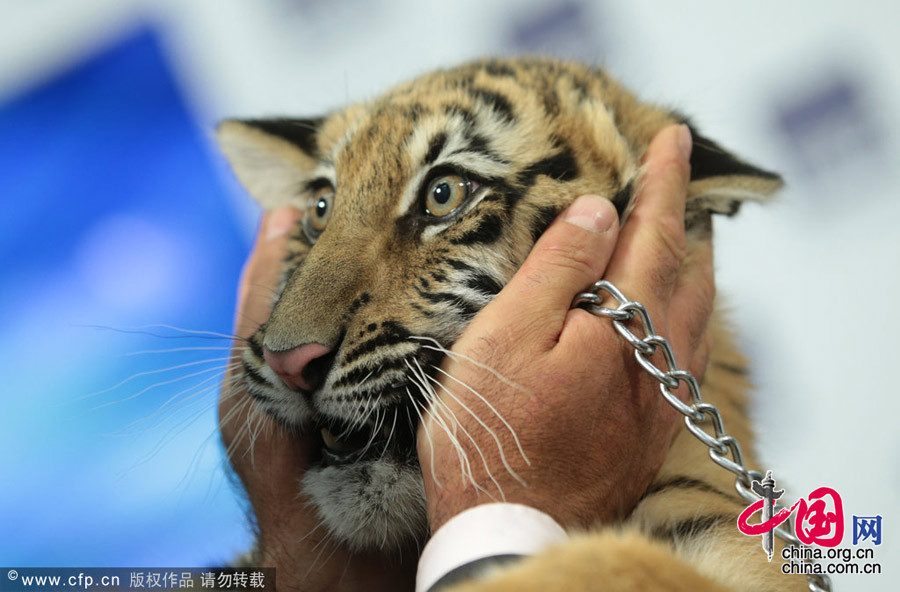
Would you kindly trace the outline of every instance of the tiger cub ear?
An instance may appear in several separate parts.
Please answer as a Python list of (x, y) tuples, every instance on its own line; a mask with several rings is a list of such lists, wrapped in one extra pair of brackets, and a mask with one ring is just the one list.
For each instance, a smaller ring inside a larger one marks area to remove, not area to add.
[(218, 125), (216, 134), (219, 145), (240, 182), (265, 210), (287, 205), (302, 208), (306, 205), (300, 202), (301, 188), (310, 178), (317, 164), (318, 143), (316, 137), (324, 118), (302, 119), (270, 119), (241, 120), (233, 119), (225, 120)]
[(725, 149), (715, 142), (701, 135), (693, 126), (688, 123), (693, 139), (693, 147), (690, 160), (691, 170), (691, 179), (688, 190), (687, 214), (689, 219), (692, 213), (709, 212), (732, 216), (737, 212), (744, 201), (767, 201), (771, 195), (783, 186), (783, 180), (778, 174), (759, 168), (744, 161)]

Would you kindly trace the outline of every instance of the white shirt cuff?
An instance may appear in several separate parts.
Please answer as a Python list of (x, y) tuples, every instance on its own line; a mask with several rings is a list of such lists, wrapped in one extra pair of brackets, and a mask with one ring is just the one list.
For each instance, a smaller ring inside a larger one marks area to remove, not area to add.
[(552, 544), (566, 540), (568, 536), (563, 528), (550, 516), (534, 508), (518, 504), (506, 503), (492, 503), (475, 506), (456, 515), (439, 528), (426, 545), (419, 560), (416, 581), (416, 592), (426, 592), (446, 574), (459, 567), (480, 559), (500, 555), (533, 555)]

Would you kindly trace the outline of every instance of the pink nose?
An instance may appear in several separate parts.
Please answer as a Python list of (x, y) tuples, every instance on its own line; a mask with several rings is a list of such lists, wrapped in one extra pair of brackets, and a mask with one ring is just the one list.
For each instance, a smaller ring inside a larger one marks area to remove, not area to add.
[(332, 351), (329, 347), (318, 343), (308, 343), (290, 350), (279, 352), (274, 352), (264, 348), (264, 358), (266, 362), (288, 387), (294, 390), (312, 391), (320, 386), (331, 364), (315, 364), (316, 359), (320, 361)]

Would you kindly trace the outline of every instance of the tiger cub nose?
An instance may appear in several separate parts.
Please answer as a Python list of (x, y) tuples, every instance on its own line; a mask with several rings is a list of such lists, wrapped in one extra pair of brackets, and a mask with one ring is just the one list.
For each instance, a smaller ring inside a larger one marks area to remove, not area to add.
[(276, 352), (264, 348), (264, 358), (266, 362), (288, 387), (294, 390), (313, 391), (321, 387), (334, 359), (331, 348), (319, 343), (308, 343), (286, 351)]

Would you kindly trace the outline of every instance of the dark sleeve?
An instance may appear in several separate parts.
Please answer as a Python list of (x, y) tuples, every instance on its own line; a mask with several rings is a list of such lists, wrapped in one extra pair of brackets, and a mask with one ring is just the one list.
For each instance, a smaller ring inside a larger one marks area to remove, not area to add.
[(487, 557), (482, 558), (460, 566), (452, 570), (439, 579), (433, 586), (428, 589), (428, 592), (439, 592), (446, 590), (455, 585), (466, 581), (478, 579), (494, 569), (517, 562), (526, 556), (513, 554), (506, 554)]

